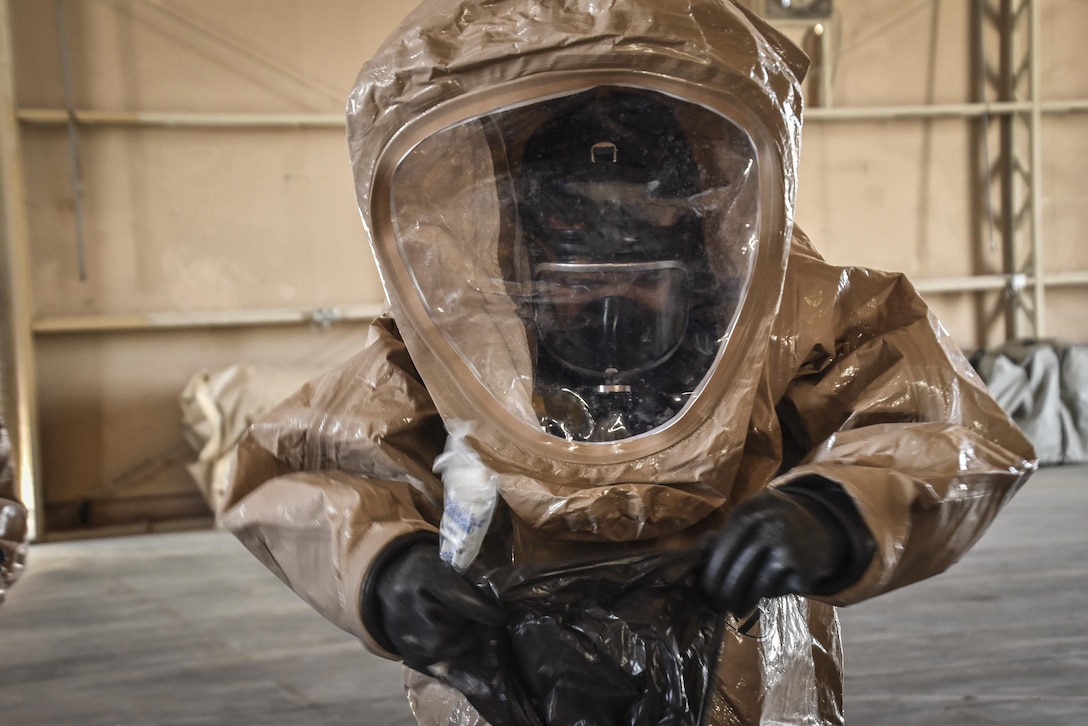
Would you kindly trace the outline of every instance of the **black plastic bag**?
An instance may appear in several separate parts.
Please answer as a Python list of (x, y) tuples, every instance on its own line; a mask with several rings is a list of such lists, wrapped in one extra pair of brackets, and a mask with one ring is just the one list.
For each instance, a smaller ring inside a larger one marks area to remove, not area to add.
[(721, 616), (713, 612), (693, 584), (699, 553), (693, 551), (652, 554), (564, 567), (512, 567), (476, 575), (478, 584), (492, 591), (505, 605), (510, 616), (505, 626), (482, 634), (479, 649), (447, 665), (445, 680), (458, 689), (492, 726), (699, 726), (704, 722), (709, 684), (716, 669), (721, 635)]

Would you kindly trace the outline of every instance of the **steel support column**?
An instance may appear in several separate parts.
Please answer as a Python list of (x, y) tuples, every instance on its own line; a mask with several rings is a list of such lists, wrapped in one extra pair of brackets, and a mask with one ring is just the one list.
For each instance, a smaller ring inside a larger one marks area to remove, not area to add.
[(1000, 189), (999, 231), (1003, 254), (1004, 273), (1011, 277), (1004, 300), (1005, 338), (1041, 337), (1045, 335), (1045, 289), (1042, 265), (1041, 183), (1041, 126), (1042, 110), (1037, 52), (1039, 44), (1039, 10), (1037, 0), (1000, 0), (996, 6), (988, 4), (978, 22), (996, 24), (1000, 44), (999, 65), (996, 74), (991, 74), (999, 102), (1018, 104), (1018, 111), (999, 118), (999, 156), (994, 161), (992, 173), (997, 177)]
[(15, 98), (13, 54), (8, 0), (0, 0), (0, 335), (0, 366), (3, 376), (0, 386), (3, 402), (3, 416), (11, 434), (18, 493), (29, 511), (30, 538), (34, 539), (41, 530), (42, 509), (40, 505), (41, 483), (38, 476), (37, 419), (37, 395), (33, 337), (31, 323), (33, 314), (30, 283), (29, 238), (24, 176)]

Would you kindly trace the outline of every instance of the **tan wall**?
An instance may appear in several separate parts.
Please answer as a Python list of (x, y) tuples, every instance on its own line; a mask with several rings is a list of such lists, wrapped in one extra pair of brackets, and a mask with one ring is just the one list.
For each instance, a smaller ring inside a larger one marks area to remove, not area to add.
[[(87, 279), (80, 281), (66, 127), (25, 126), (22, 135), (32, 224), (35, 301), (38, 315), (256, 307), (311, 306), (381, 301), (381, 294), (358, 219), (342, 127), (290, 130), (80, 127), (79, 140), (83, 176)], [(340, 115), (357, 71), (395, 20), (385, 3), (210, 0), (163, 2), (119, 1), (66, 3), (74, 101), (76, 109), (195, 112), (326, 113)], [(25, 108), (64, 108), (64, 99), (53, 3), (16, 2), (13, 7), (19, 104)]]
[[(318, 128), (188, 128), (80, 125), (78, 135), (82, 179), (86, 279), (80, 278), (75, 209), (66, 126), (24, 123), (21, 130), (30, 226), (33, 305), (38, 321), (73, 316), (164, 313), (298, 309), (381, 304), (383, 297), (356, 208), (343, 128), (335, 122)], [(184, 467), (194, 456), (182, 439), (178, 398), (190, 376), (239, 362), (280, 365), (334, 363), (359, 349), (359, 325), (346, 322), (327, 329), (311, 325), (136, 332), (38, 333), (35, 346), (39, 396), (39, 443), (46, 537), (86, 528), (169, 526), (168, 521), (208, 516), (208, 510)], [(101, 0), (65, 3), (74, 105), (79, 110), (201, 113), (328, 114), (338, 119), (359, 67), (398, 20), (404, 8), (382, 2), (267, 0)], [(25, 109), (62, 109), (65, 103), (54, 3), (14, 1), (12, 12), (18, 107)]]
[[(80, 278), (66, 126), (24, 123), (21, 128), (30, 222), (33, 301), (36, 317), (323, 307), (381, 303), (382, 295), (355, 206), (342, 128), (334, 123), (314, 128), (251, 129), (79, 126), (87, 279)], [(177, 398), (189, 376), (233, 363), (334, 362), (355, 351), (359, 328), (349, 323), (326, 329), (305, 325), (145, 332), (37, 333), (36, 341), (46, 533), (207, 515), (183, 467), (189, 454), (181, 440)], [(65, 3), (74, 103), (78, 110), (206, 113), (339, 114), (360, 65), (409, 7), (403, 4), (365, 0), (99, 0)], [(961, 119), (833, 121), (811, 117), (805, 131), (797, 220), (831, 261), (904, 271), (919, 281), (1002, 271), (1001, 248), (991, 249), (987, 201), (977, 187), (982, 121)], [(838, 0), (830, 23), (831, 102), (838, 107), (964, 103), (973, 100), (969, 1)], [(1088, 246), (1078, 243), (1087, 216), (1088, 113), (1045, 116), (1042, 170), (1044, 266), (1047, 271), (1088, 270)], [(54, 2), (11, 1), (18, 106), (25, 109), (65, 107)], [(1088, 98), (1088, 50), (1081, 34), (1088, 25), (1088, 4), (1078, 0), (1039, 0), (1043, 19), (1041, 61), (1043, 97), (1050, 100)], [(968, 349), (1003, 340), (1000, 292), (927, 294), (955, 338)], [(1088, 340), (1088, 288), (1070, 286), (1047, 293), (1047, 333), (1078, 341)], [(996, 156), (998, 122), (989, 120), (987, 154)], [(813, 49), (816, 40), (804, 27), (786, 29)], [(810, 84), (815, 95), (821, 69), (818, 64)], [(988, 55), (997, 58), (992, 34)]]
[[(1000, 196), (996, 185), (989, 200), (980, 191), (979, 168), (1000, 158), (999, 120), (945, 118), (898, 120), (827, 121), (810, 119), (805, 127), (796, 219), (830, 261), (905, 272), (921, 286), (931, 279), (1004, 272), (1002, 245), (990, 224), (1000, 224)], [(837, 0), (830, 26), (833, 67), (831, 103), (837, 107), (911, 106), (931, 104), (960, 104), (978, 100), (971, 70), (979, 54), (972, 42), (971, 2), (894, 2), (890, 0)], [(1047, 272), (1088, 271), (1088, 246), (1081, 243), (1079, 231), (1088, 220), (1088, 175), (1082, 162), (1088, 142), (1088, 112), (1045, 115), (1042, 120), (1041, 210), (1043, 269)], [(1042, 21), (1038, 54), (1043, 101), (1088, 99), (1088, 49), (1082, 35), (1088, 24), (1088, 4), (1075, 0), (1037, 0)], [(957, 340), (967, 349), (998, 344), (1005, 340), (1002, 293), (927, 293), (926, 298)], [(1088, 287), (1048, 289), (1043, 319), (1045, 335), (1082, 342), (1088, 339)], [(996, 68), (998, 61), (996, 29), (988, 28), (984, 41), (987, 66)], [(1017, 122), (1017, 152), (1024, 161), (1031, 153), (1025, 124)], [(1032, 327), (1021, 320), (1022, 334), (1031, 335)], [(985, 99), (999, 100), (992, 85)], [(1026, 32), (1017, 41), (1027, 48)]]

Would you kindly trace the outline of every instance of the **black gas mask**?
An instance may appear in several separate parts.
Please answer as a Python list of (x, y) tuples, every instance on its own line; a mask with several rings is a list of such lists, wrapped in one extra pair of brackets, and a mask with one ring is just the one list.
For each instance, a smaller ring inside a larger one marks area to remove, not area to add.
[[(617, 89), (597, 89), (565, 101), (569, 108), (544, 121), (525, 142), (515, 176), (518, 212), (531, 286), (532, 325), (543, 357), (538, 366), (538, 382), (580, 398), (579, 408), (593, 409), (623, 401), (623, 408), (632, 408), (632, 396), (661, 395), (676, 384), (674, 374), (651, 375), (675, 358), (687, 340), (695, 290), (707, 281), (698, 279), (703, 263), (701, 221), (692, 200), (700, 193), (699, 171), (673, 110), (654, 95)], [(608, 424), (622, 436), (632, 436), (630, 414)], [(600, 420), (600, 412), (589, 412), (589, 418)], [(649, 420), (637, 428), (655, 425)]]
[(546, 122), (527, 140), (517, 173), (518, 206), (532, 281), (536, 329), (541, 347), (559, 365), (584, 378), (616, 384), (664, 363), (677, 351), (685, 334), (691, 294), (690, 266), (699, 244), (699, 221), (688, 200), (698, 192), (698, 171), (671, 109), (647, 94), (611, 90), (593, 92), (592, 99)]

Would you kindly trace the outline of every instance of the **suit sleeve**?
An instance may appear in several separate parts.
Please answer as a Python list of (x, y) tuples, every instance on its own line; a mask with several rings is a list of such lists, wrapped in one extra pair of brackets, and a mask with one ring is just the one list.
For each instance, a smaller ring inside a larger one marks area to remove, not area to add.
[(817, 476), (839, 484), (852, 498), (875, 540), (876, 553), (859, 582), (827, 600), (840, 604), (854, 603), (939, 573), (958, 560), (976, 541), (1036, 467), (1033, 448), (987, 391), (961, 352), (904, 277), (855, 268), (836, 268), (804, 254), (791, 259), (790, 279), (778, 318), (776, 340), (785, 341), (780, 366), (794, 372), (777, 407), (786, 450), (797, 452), (773, 486)]
[(342, 366), (310, 382), (249, 429), (239, 444), (235, 467), (221, 513), (221, 521), (267, 567), (326, 618), (361, 639), (370, 650), (391, 658), (362, 622), (359, 593), (371, 567), (394, 540), (437, 531), (442, 501), (441, 485), (431, 471), (434, 458), (442, 449), (446, 432), (390, 319), (380, 319), (371, 326), (365, 350)]
[(0, 604), (4, 600), (6, 592), (12, 587), (24, 568), (26, 559), (28, 527), (27, 512), (15, 492), (15, 482), (11, 460), (11, 447), (9, 437), (2, 421), (0, 421)]

